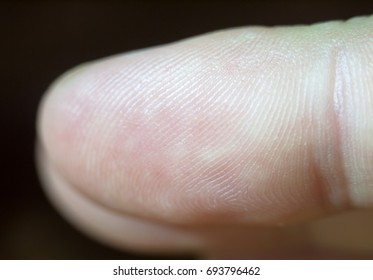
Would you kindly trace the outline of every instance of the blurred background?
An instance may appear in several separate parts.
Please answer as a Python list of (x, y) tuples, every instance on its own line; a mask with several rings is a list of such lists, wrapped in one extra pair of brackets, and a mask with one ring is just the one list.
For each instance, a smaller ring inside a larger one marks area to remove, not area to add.
[(169, 42), (213, 30), (244, 25), (269, 25), (304, 24), (333, 19), (345, 19), (358, 15), (373, 14), (373, 1), (322, 1), (308, 0), (290, 1), (268, 0), (245, 1), (102, 1), (0, 1), (0, 55), (1, 59), (0, 76), (0, 116), (1, 126), (0, 149), (1, 159), (0, 232), (0, 259), (114, 259), (193, 258), (194, 256), (139, 255), (132, 252), (120, 252), (96, 242), (83, 235), (68, 224), (54, 209), (46, 198), (41, 188), (34, 164), (35, 120), (39, 101), (50, 83), (66, 70), (79, 63), (117, 53)]

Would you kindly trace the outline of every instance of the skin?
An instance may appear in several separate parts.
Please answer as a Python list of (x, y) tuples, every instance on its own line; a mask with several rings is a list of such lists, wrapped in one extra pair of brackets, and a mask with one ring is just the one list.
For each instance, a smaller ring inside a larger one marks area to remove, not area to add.
[(39, 170), (49, 197), (69, 220), (88, 234), (113, 246), (141, 252), (198, 252), (202, 257), (223, 258), (369, 258), (373, 257), (372, 224), (373, 186), (373, 17), (356, 17), (345, 22), (335, 21), (308, 26), (276, 27), (244, 27), (214, 32), (166, 45), (118, 55), (81, 65), (65, 74), (52, 85), (41, 102), (38, 119), (39, 142), (38, 147)]

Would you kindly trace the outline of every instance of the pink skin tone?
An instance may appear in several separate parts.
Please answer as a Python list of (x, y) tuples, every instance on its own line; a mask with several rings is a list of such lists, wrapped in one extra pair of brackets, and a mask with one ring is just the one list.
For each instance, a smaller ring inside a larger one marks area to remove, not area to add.
[[(244, 28), (202, 36), (162, 47), (148, 49), (99, 61), (79, 70), (53, 86), (43, 103), (39, 119), (39, 129), (44, 157), (71, 188), (78, 191), (75, 195), (90, 198), (89, 202), (117, 215), (163, 224), (171, 230), (186, 229), (200, 235), (213, 235), (215, 240), (222, 240), (231, 235), (241, 240), (250, 233), (263, 244), (272, 238), (262, 236), (278, 236), (280, 247), (291, 244), (292, 239), (308, 245), (301, 235), (302, 229), (286, 232), (278, 232), (277, 226), (290, 225), (359, 206), (360, 200), (350, 188), (357, 178), (351, 176), (351, 166), (358, 166), (357, 162), (350, 158), (350, 148), (358, 145), (355, 137), (357, 129), (352, 114), (358, 115), (355, 109), (346, 104), (346, 96), (361, 94), (345, 75), (354, 75), (346, 68), (349, 63), (362, 63), (365, 57), (355, 54), (353, 50), (347, 55), (325, 39), (331, 32), (338, 33), (338, 24), (311, 27), (306, 36), (305, 26), (293, 29)], [(255, 242), (238, 242), (231, 248), (248, 247), (255, 248)], [(264, 226), (253, 233), (251, 227)], [(213, 233), (208, 227), (220, 229)], [(267, 245), (259, 245), (258, 252)], [(346, 43), (346, 52), (351, 50)], [(78, 223), (84, 223), (81, 216)], [(373, 153), (367, 148), (368, 155)]]

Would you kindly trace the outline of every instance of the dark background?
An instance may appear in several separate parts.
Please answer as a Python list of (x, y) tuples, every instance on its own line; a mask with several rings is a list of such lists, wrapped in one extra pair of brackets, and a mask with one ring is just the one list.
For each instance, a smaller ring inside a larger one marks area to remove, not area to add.
[[(16, 1), (0, 2), (0, 118), (1, 122), (0, 153), (1, 157), (0, 210), (0, 259), (98, 259), (155, 258), (155, 256), (138, 255), (112, 250), (84, 236), (64, 221), (48, 202), (41, 189), (34, 165), (35, 119), (39, 100), (50, 83), (64, 71), (79, 63), (120, 52), (165, 43), (217, 29), (245, 25), (264, 25), (303, 24), (335, 19), (346, 19), (353, 16), (373, 13), (373, 1), (265, 1), (176, 1), (93, 1), (30, 1), (24, 2)], [(194, 256), (176, 256), (176, 258), (190, 258)], [(171, 258), (160, 254), (159, 258)]]

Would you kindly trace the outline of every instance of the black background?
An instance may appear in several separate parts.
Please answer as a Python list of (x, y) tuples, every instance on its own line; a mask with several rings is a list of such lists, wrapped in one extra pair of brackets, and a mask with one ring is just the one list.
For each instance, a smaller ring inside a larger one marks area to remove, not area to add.
[[(36, 173), (34, 161), (35, 129), (35, 120), (38, 104), (42, 95), (50, 83), (63, 72), (76, 64), (116, 53), (165, 43), (217, 29), (246, 25), (270, 25), (303, 24), (335, 19), (345, 19), (358, 15), (365, 15), (373, 12), (373, 1), (218, 1), (176, 1), (93, 1), (10, 1), (0, 2), (0, 118), (1, 122), (0, 147), (1, 163), (0, 200), (0, 259), (83, 259), (170, 258), (171, 256), (149, 256), (117, 251), (104, 246), (84, 236), (64, 221), (49, 203), (43, 193)], [(176, 256), (176, 258), (190, 258), (194, 256)]]

